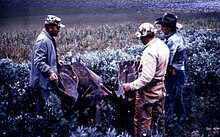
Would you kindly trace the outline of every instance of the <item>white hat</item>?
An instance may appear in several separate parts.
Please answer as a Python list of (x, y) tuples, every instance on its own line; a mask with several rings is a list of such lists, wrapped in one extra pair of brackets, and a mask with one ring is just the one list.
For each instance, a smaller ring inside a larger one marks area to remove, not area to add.
[(155, 31), (157, 31), (151, 23), (145, 22), (147, 23), (142, 23), (139, 27), (139, 29), (136, 33), (136, 37), (138, 38), (146, 36), (149, 34), (152, 34), (153, 32), (153, 34), (157, 32)]

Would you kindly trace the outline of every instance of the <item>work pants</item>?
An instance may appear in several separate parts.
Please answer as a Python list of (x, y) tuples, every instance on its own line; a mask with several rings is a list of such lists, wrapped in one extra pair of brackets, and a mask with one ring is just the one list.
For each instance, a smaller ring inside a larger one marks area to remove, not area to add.
[[(49, 104), (50, 102), (50, 95), (54, 95), (53, 96), (57, 102), (51, 102), (53, 103), (57, 103), (61, 104), (61, 102), (57, 92), (55, 89), (49, 89), (45, 90), (45, 89), (40, 88), (35, 90), (36, 94), (36, 113), (34, 114), (44, 116), (45, 106)], [(54, 100), (53, 98), (52, 100)]]
[(165, 131), (164, 127), (165, 125), (164, 115), (165, 115), (164, 107), (165, 99), (165, 90), (163, 82), (160, 82), (155, 85), (157, 86), (150, 87), (146, 87), (138, 91), (136, 95), (135, 105), (134, 118), (134, 136), (136, 137), (140, 137), (145, 136), (149, 137), (153, 134), (159, 134), (162, 136), (164, 135)]

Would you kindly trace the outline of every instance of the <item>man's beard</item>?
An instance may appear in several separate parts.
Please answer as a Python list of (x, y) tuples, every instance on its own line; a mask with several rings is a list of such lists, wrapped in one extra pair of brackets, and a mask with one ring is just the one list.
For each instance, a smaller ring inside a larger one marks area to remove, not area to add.
[(59, 32), (52, 32), (49, 34), (53, 37), (57, 37)]
[(54, 35), (52, 36), (57, 37), (59, 32), (57, 32), (52, 34)]

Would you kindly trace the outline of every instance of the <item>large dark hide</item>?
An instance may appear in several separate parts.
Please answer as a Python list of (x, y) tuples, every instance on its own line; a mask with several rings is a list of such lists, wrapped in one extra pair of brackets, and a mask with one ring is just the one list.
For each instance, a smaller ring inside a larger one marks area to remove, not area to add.
[(135, 80), (136, 78), (137, 80), (140, 65), (140, 61), (129, 60), (129, 61), (120, 62), (119, 67), (118, 78), (118, 82), (119, 86), (117, 94), (119, 96), (123, 96), (125, 99), (125, 97), (129, 99), (130, 100), (134, 99), (135, 92), (130, 93), (128, 94), (124, 94), (124, 92), (122, 84), (125, 83), (129, 83)]
[[(140, 62), (138, 61), (129, 61), (131, 60), (127, 61), (121, 62), (119, 63), (118, 80), (118, 91), (112, 91), (112, 100), (116, 109), (116, 128), (120, 131), (128, 131), (129, 133), (133, 133), (133, 126), (134, 106), (136, 91), (130, 91), (129, 93), (125, 93), (125, 92), (122, 85), (124, 83), (128, 83), (134, 81), (138, 76), (138, 72)], [(109, 89), (102, 88), (105, 89), (106, 91)]]
[(66, 108), (73, 109), (81, 110), (80, 114), (84, 115), (83, 114), (84, 109), (88, 107), (92, 107), (91, 116), (86, 118), (84, 116), (80, 121), (85, 123), (92, 119), (97, 123), (100, 123), (100, 113), (98, 109), (97, 111), (96, 105), (99, 101), (107, 96), (111, 99), (116, 109), (116, 128), (120, 131), (127, 131), (131, 133), (133, 132), (133, 119), (134, 111), (135, 91), (127, 93), (124, 92), (122, 84), (134, 81), (138, 76), (139, 62), (131, 61), (124, 61), (119, 64), (118, 79), (118, 91), (110, 91), (102, 84), (103, 82), (102, 78), (98, 76), (93, 72), (83, 65), (77, 62), (70, 65), (65, 65), (61, 68), (59, 76), (59, 82), (60, 80), (59, 89), (61, 92), (61, 99)]
[(128, 60), (130, 61), (125, 61), (120, 63), (119, 65), (118, 80), (118, 90), (116, 93), (118, 97), (119, 98), (115, 98), (115, 103), (117, 114), (117, 128), (122, 131), (127, 131), (130, 133), (134, 132), (133, 131), (133, 121), (134, 109), (135, 95), (135, 91), (131, 91), (127, 93), (126, 94), (123, 88), (122, 84), (124, 83), (128, 83), (134, 81), (138, 76), (138, 72), (140, 62), (131, 60), (133, 61)]
[(83, 113), (84, 109), (90, 108), (92, 114), (89, 115), (92, 116), (88, 119), (82, 118), (82, 120), (86, 122), (86, 120), (92, 119), (96, 121), (95, 122), (99, 123), (100, 121), (100, 116), (94, 116), (96, 115), (100, 115), (98, 111), (97, 109), (96, 111), (96, 105), (100, 100), (109, 95), (111, 95), (110, 91), (104, 91), (102, 87), (99, 85), (103, 82), (102, 78), (97, 75), (89, 69), (80, 63), (76, 62), (70, 65), (63, 65), (61, 69), (60, 68), (59, 79), (59, 83), (58, 90), (59, 88), (62, 104), (67, 111), (67, 115), (71, 115), (71, 111), (78, 110), (82, 113)]

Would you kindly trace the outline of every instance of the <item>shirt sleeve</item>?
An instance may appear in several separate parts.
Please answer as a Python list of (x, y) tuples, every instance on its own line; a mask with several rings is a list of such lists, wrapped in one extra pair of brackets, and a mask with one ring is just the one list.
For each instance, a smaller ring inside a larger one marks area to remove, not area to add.
[(147, 52), (145, 53), (143, 53), (142, 60), (142, 62), (141, 60), (143, 66), (142, 67), (142, 72), (140, 77), (139, 77), (134, 81), (130, 83), (129, 84), (132, 90), (137, 90), (145, 86), (147, 86), (147, 84), (151, 82), (155, 74), (156, 68), (156, 57), (153, 55)]
[(168, 39), (167, 45), (170, 51), (169, 61), (169, 65), (172, 65), (173, 59), (176, 53), (178, 46), (171, 38), (169, 41)]

